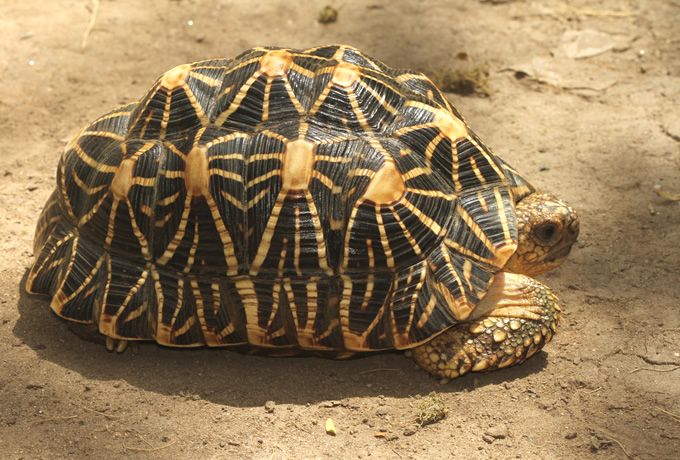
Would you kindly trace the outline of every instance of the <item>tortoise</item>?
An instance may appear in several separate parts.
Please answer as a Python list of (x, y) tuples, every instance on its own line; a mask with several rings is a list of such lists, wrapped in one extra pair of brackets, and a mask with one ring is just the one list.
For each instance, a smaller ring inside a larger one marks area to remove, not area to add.
[(264, 47), (251, 49), (232, 59), (209, 60), (181, 65), (165, 73), (140, 100), (107, 113), (81, 130), (67, 145), (58, 163), (56, 188), (43, 209), (35, 235), (36, 260), (27, 278), (27, 292), (50, 295), (52, 310), (70, 321), (95, 324), (110, 349), (123, 350), (129, 341), (153, 340), (168, 347), (230, 346), (276, 354), (316, 353), (338, 357), (365, 352), (412, 349), (415, 361), (431, 374), (448, 380), (471, 371), (487, 371), (523, 362), (550, 341), (561, 318), (555, 294), (532, 276), (561, 264), (578, 236), (579, 220), (571, 208), (553, 196), (543, 193), (484, 145), (438, 88), (422, 73), (392, 68), (350, 46), (333, 45), (302, 50)]

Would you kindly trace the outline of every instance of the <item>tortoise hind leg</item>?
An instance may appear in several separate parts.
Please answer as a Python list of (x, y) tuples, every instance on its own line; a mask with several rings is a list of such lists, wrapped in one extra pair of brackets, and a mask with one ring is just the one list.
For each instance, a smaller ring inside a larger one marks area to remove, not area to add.
[(413, 354), (414, 360), (425, 370), (446, 381), (472, 371), (489, 371), (522, 363), (549, 342), (556, 331), (561, 318), (557, 298), (546, 286), (527, 276), (501, 272), (496, 275), (488, 293), (477, 306), (473, 312), (474, 318), (447, 330), (430, 341), (414, 349)]

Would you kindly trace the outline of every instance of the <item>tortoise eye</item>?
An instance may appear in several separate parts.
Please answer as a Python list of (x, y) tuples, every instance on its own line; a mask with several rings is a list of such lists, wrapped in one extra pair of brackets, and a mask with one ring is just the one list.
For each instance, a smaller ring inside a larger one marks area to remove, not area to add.
[(535, 232), (535, 236), (540, 242), (544, 243), (549, 244), (553, 243), (558, 233), (558, 226), (552, 223), (548, 223), (538, 226)]

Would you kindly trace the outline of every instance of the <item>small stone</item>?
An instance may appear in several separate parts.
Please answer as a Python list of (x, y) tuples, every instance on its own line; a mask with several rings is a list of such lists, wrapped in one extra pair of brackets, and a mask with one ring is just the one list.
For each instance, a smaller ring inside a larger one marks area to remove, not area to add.
[(383, 407), (381, 407), (376, 410), (376, 415), (381, 416), (381, 417), (387, 415), (388, 411), (387, 412), (387, 408)]
[(495, 425), (490, 427), (486, 430), (484, 434), (489, 436), (495, 439), (505, 439), (508, 435), (508, 430), (507, 426), (503, 424), (498, 424), (500, 425)]
[(565, 435), (565, 439), (569, 440), (574, 439), (577, 437), (577, 432), (570, 432)]
[(410, 436), (414, 435), (417, 431), (417, 427), (415, 426), (412, 426), (405, 428), (403, 432), (402, 431), (403, 436)]
[(273, 413), (275, 409), (275, 405), (276, 405), (274, 401), (269, 400), (268, 402), (267, 400), (264, 406), (266, 412), (269, 413)]
[(385, 441), (395, 441), (399, 439), (399, 438), (398, 434), (392, 432), (388, 432), (384, 437)]

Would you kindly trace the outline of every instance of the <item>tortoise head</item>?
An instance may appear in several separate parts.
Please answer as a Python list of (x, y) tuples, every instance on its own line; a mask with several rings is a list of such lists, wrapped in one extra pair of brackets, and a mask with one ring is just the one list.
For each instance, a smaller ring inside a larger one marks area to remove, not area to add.
[(573, 209), (552, 195), (543, 193), (534, 193), (521, 200), (516, 206), (518, 233), (518, 248), (505, 265), (504, 271), (534, 276), (556, 268), (565, 260), (578, 237), (580, 224), (579, 219)]

